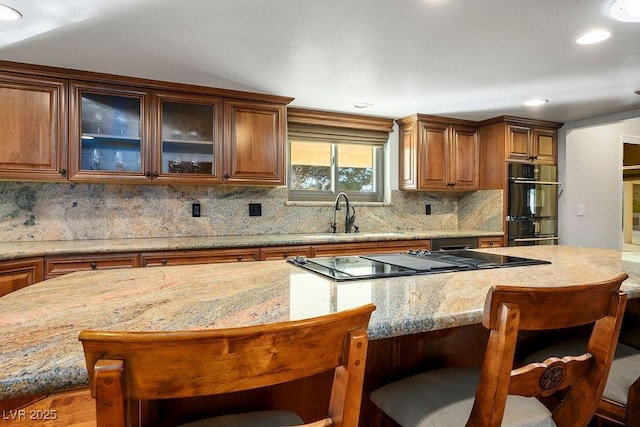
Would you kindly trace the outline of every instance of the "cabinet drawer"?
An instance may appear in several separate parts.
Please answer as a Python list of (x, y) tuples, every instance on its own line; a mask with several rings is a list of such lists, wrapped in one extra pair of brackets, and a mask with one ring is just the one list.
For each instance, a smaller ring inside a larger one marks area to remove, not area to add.
[(141, 266), (184, 265), (214, 263), (236, 262), (257, 261), (260, 259), (260, 248), (243, 248), (239, 249), (205, 250), (201, 251), (182, 251), (143, 253), (141, 255)]
[(132, 268), (140, 266), (139, 259), (139, 254), (95, 254), (83, 256), (79, 255), (68, 257), (47, 257), (45, 260), (45, 278), (49, 278), (77, 271), (100, 270), (123, 268)]
[(487, 237), (483, 238), (478, 238), (478, 247), (480, 248), (484, 248), (501, 247), (502, 245), (502, 240), (504, 240), (500, 237)]
[(286, 259), (290, 257), (300, 256), (311, 257), (311, 246), (280, 246), (278, 247), (267, 247), (261, 249), (261, 260), (273, 260)]
[(354, 255), (380, 253), (385, 253), (404, 252), (413, 249), (424, 249), (429, 250), (431, 246), (430, 240), (409, 240), (405, 241), (387, 241), (367, 242), (353, 243), (333, 244), (317, 245), (311, 247), (311, 256), (316, 257), (336, 256), (345, 255)]

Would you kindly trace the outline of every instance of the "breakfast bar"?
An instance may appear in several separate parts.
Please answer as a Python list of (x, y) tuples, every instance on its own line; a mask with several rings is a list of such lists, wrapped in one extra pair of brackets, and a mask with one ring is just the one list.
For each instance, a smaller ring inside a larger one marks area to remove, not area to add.
[(78, 272), (32, 285), (0, 298), (0, 401), (86, 386), (88, 381), (82, 347), (76, 336), (81, 329), (105, 330), (156, 331), (239, 327), (308, 318), (338, 311), (372, 302), (377, 308), (371, 318), (368, 332), (371, 340), (370, 356), (396, 338), (405, 343), (413, 337), (429, 337), (440, 332), (479, 328), (486, 293), (492, 285), (564, 286), (606, 280), (624, 271), (630, 275), (622, 287), (631, 299), (640, 297), (640, 264), (623, 258), (620, 251), (562, 246), (529, 246), (479, 250), (488, 252), (547, 261), (551, 264), (338, 282), (283, 261), (268, 261), (257, 263), (212, 264)]

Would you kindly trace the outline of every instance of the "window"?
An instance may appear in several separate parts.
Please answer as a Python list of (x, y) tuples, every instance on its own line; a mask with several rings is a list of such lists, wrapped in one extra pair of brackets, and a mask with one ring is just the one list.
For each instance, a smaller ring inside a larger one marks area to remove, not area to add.
[[(333, 201), (339, 192), (346, 192), (353, 201), (383, 201), (384, 193), (384, 150), (392, 124), (392, 120), (304, 110), (289, 109), (288, 114), (289, 136), (289, 200), (324, 201)], [(359, 120), (354, 125), (353, 120)]]

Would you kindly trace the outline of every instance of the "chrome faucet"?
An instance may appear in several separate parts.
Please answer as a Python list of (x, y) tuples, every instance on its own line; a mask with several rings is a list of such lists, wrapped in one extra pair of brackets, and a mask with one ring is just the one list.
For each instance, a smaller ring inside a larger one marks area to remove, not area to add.
[(357, 226), (354, 225), (355, 219), (356, 217), (355, 208), (351, 206), (348, 197), (346, 193), (340, 192), (337, 196), (332, 210), (333, 216), (333, 220), (331, 226), (333, 233), (336, 233), (337, 227), (336, 211), (341, 210), (340, 203), (340, 198), (343, 197), (345, 201), (346, 208), (345, 217), (345, 233), (351, 233), (353, 228), (357, 234), (358, 230), (359, 231)]

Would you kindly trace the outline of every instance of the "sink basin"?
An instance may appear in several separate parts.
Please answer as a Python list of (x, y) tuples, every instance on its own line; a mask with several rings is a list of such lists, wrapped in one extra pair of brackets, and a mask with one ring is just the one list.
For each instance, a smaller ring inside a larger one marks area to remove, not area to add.
[(363, 238), (374, 237), (400, 236), (402, 236), (402, 233), (390, 232), (380, 232), (364, 233), (361, 232), (357, 233), (322, 233), (306, 235), (301, 236), (308, 239), (329, 239), (350, 238), (354, 238), (359, 237)]

